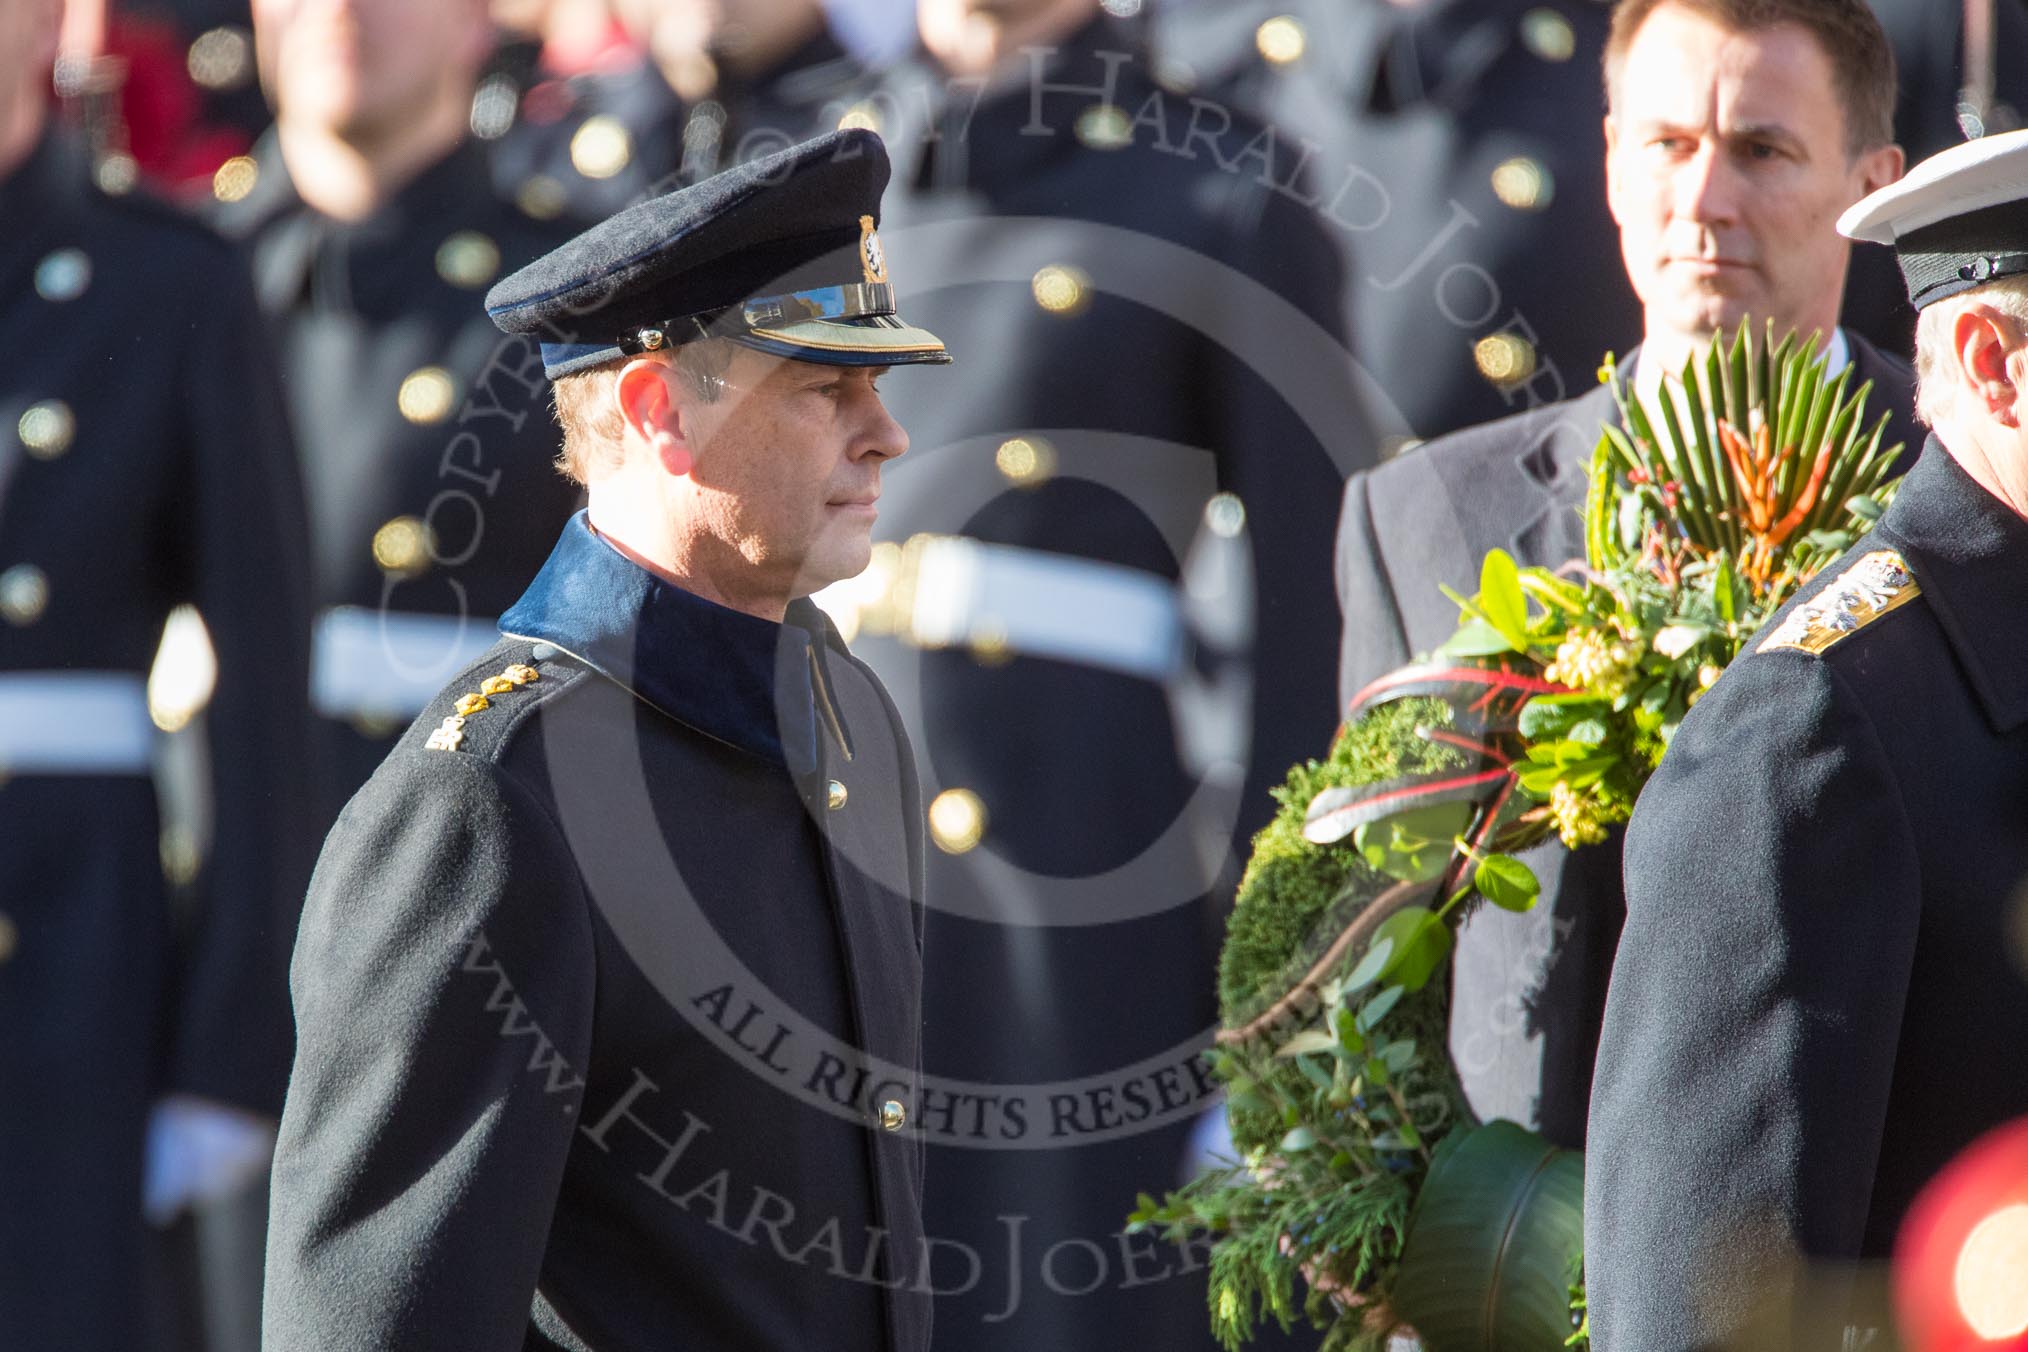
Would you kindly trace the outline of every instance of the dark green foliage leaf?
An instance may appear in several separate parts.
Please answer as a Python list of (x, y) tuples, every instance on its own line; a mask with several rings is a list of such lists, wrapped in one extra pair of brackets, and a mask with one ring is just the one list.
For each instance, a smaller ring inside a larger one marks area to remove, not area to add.
[(1424, 805), (1359, 827), (1354, 835), (1354, 844), (1370, 868), (1395, 879), (1414, 882), (1429, 881), (1439, 876), (1448, 864), (1456, 837), (1468, 824), (1475, 809), (1472, 803), (1465, 801)]
[(1448, 956), (1452, 945), (1450, 928), (1427, 907), (1406, 907), (1391, 916), (1376, 930), (1376, 937), (1393, 940), (1393, 956), (1383, 973), (1383, 977), (1410, 991), (1420, 990)]
[(1474, 874), (1474, 888), (1490, 902), (1506, 910), (1518, 912), (1527, 911), (1535, 905), (1540, 893), (1540, 882), (1527, 865), (1518, 858), (1502, 854), (1492, 854), (1480, 860)]
[(1357, 1017), (1358, 1025), (1361, 1031), (1369, 1033), (1394, 1007), (1405, 993), (1403, 986), (1391, 985), (1375, 996), (1362, 1007)]
[(1644, 508), (1639, 495), (1629, 494), (1618, 499), (1616, 525), (1622, 549), (1630, 553), (1639, 549), (1641, 529), (1644, 518)]
[(1349, 1009), (1342, 1008), (1338, 1010), (1336, 1019), (1339, 1045), (1344, 1051), (1356, 1055), (1365, 1050), (1365, 1037), (1359, 1032), (1353, 1012)]
[(1329, 1052), (1337, 1046), (1337, 1039), (1328, 1031), (1321, 1029), (1304, 1029), (1293, 1034), (1277, 1047), (1274, 1054), (1279, 1060), (1319, 1052)]
[(1393, 956), (1394, 940), (1385, 936), (1374, 939), (1365, 955), (1345, 979), (1345, 986), (1348, 991), (1356, 990), (1377, 980), (1387, 968)]
[(1607, 712), (1609, 705), (1603, 697), (1581, 693), (1537, 695), (1522, 708), (1519, 725), (1522, 735), (1531, 741), (1560, 737), (1581, 721)]
[(1734, 622), (1743, 609), (1746, 599), (1741, 593), (1741, 586), (1729, 554), (1720, 554), (1717, 562), (1713, 588), (1714, 603), (1719, 617), (1728, 624)]
[(1527, 603), (1519, 581), (1518, 569), (1511, 556), (1498, 548), (1488, 552), (1482, 564), (1481, 583), (1478, 605), (1488, 623), (1518, 652), (1526, 652), (1528, 645)]
[(1591, 717), (1575, 724), (1565, 734), (1570, 741), (1592, 746), (1602, 745), (1610, 735), (1608, 724), (1600, 717)]
[(1489, 657), (1515, 650), (1512, 642), (1484, 620), (1474, 618), (1465, 622), (1438, 650), (1438, 655), (1448, 658)]

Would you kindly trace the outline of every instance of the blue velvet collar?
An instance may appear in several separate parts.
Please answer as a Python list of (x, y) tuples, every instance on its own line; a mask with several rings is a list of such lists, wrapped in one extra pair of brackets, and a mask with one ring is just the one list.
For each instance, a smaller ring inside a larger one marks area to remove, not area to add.
[(554, 550), (526, 592), (499, 620), (503, 634), (555, 644), (678, 722), (804, 776), (819, 765), (818, 739), (828, 725), (817, 709), (817, 683), (827, 647), (846, 657), (843, 643), (822, 613), (805, 598), (791, 603), (781, 624), (729, 609), (683, 590), (623, 556), (592, 529), (583, 510), (568, 522)]

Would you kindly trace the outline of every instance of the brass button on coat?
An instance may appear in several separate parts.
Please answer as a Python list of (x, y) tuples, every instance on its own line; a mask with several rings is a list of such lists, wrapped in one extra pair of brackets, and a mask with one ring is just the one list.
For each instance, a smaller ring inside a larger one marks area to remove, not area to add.
[(883, 1102), (880, 1107), (880, 1121), (883, 1128), (889, 1131), (897, 1131), (903, 1128), (906, 1122), (905, 1108), (899, 1100), (890, 1099)]
[(35, 289), (46, 301), (61, 303), (77, 299), (88, 288), (92, 273), (91, 259), (83, 250), (73, 247), (56, 250), (44, 257), (38, 264), (34, 276)]
[(952, 788), (939, 793), (929, 806), (927, 814), (933, 842), (945, 853), (962, 854), (977, 846), (983, 837), (986, 820), (984, 805), (978, 795), (965, 788)]
[(840, 781), (834, 779), (828, 781), (826, 787), (826, 802), (828, 810), (835, 811), (842, 809), (846, 804), (848, 796), (848, 791), (845, 785)]
[(403, 418), (416, 425), (430, 425), (440, 422), (452, 412), (456, 397), (456, 386), (449, 372), (439, 366), (430, 365), (417, 369), (404, 378), (397, 393), (397, 407)]
[(0, 616), (15, 626), (31, 625), (40, 619), (47, 605), (49, 589), (46, 574), (32, 564), (19, 564), (0, 574)]
[(500, 257), (498, 246), (484, 233), (472, 230), (461, 230), (448, 237), (440, 246), (435, 256), (435, 265), (439, 276), (447, 283), (465, 289), (482, 289), (493, 280), (499, 269)]
[(371, 551), (377, 565), (388, 574), (407, 577), (417, 576), (429, 570), (434, 542), (427, 526), (419, 517), (404, 515), (389, 520), (376, 530), (371, 542)]
[(69, 406), (63, 400), (51, 399), (32, 404), (22, 415), (17, 424), (17, 436), (31, 457), (48, 462), (60, 457), (70, 448), (75, 432), (75, 418)]

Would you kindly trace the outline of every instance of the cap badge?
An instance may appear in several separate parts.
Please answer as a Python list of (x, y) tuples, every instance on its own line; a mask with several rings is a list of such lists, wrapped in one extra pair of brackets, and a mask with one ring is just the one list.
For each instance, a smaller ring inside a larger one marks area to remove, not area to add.
[(866, 283), (885, 283), (888, 279), (884, 253), (875, 228), (874, 218), (870, 215), (861, 215), (860, 220), (861, 235), (860, 248)]

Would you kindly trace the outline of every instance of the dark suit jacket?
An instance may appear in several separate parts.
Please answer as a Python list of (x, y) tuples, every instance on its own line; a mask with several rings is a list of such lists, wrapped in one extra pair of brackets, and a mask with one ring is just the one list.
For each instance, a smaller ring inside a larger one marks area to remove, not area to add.
[[(1459, 618), (1438, 584), (1471, 595), (1486, 551), (1504, 548), (1522, 565), (1555, 566), (1584, 557), (1581, 515), (1589, 462), (1602, 424), (1618, 417), (1611, 391), (1601, 385), (1582, 396), (1440, 438), (1346, 484), (1337, 545), (1337, 583), (1344, 621), (1340, 668), (1341, 705), (1369, 681), (1448, 640)], [(1536, 1128), (1563, 1145), (1581, 1147), (1596, 1035), (1622, 912), (1617, 837), (1607, 844), (1573, 854), (1552, 843), (1526, 855), (1543, 884), (1542, 902), (1525, 915), (1486, 910), (1466, 921), (1455, 959), (1451, 1048), (1476, 1111)], [(1915, 448), (1910, 368), (1848, 332), (1856, 375), (1875, 382), (1869, 409), (1891, 411), (1890, 440)]]
[[(1791, 603), (1687, 717), (1626, 832), (1626, 937), (1613, 970), (1592, 1104), (1585, 1224), (1592, 1329), (1599, 1352), (1677, 1352), (1747, 1343), (1798, 1352), (1837, 1352), (1843, 1325), (1884, 1326), (1871, 1282), (1853, 1306), (1811, 1319), (1787, 1314), (1792, 1256), (1823, 1263), (1885, 1259), (1916, 1191), (1975, 1137), (2028, 1111), (2028, 974), (2019, 963), (2017, 919), (2028, 855), (2028, 525), (1932, 442), (1878, 526)], [(1821, 595), (1855, 597), (1852, 609), (1831, 608), (1833, 642), (1779, 647), (1784, 621)], [(1913, 587), (1884, 569), (1841, 580), (1858, 558), (1894, 550)]]
[[(885, 693), (811, 604), (797, 602), (782, 625), (715, 606), (656, 579), (597, 539), (579, 516), (505, 626), (515, 633), (445, 691), (344, 811), (317, 866), (291, 971), (300, 1042), (275, 1161), (265, 1300), (266, 1345), (275, 1348), (754, 1352), (757, 1348), (927, 1352), (930, 1312), (922, 1265), (919, 1061), (922, 818), (909, 747)], [(487, 707), (459, 716), (453, 701), (499, 675)]]

